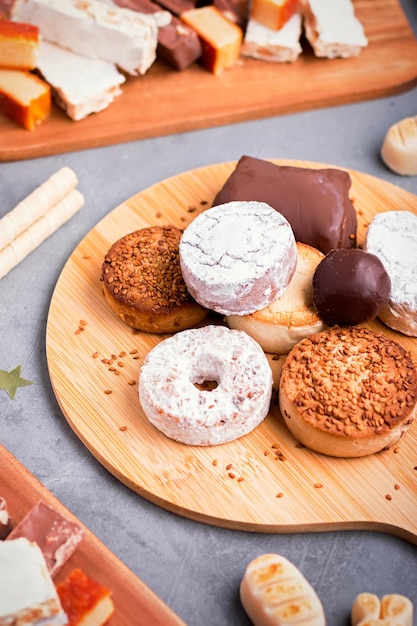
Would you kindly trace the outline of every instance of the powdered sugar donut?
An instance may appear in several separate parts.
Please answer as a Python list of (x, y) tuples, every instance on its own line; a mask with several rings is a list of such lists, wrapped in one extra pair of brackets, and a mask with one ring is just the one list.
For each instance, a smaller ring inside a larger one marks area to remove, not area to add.
[[(232, 330), (222, 326), (210, 325), (204, 327), (182, 331), (162, 341), (148, 353), (140, 372), (139, 389), (139, 399), (148, 420), (168, 437), (188, 445), (207, 446), (229, 442), (247, 434), (260, 424), (268, 413), (272, 391), (272, 373), (267, 358), (258, 343), (242, 331)], [(196, 387), (208, 381), (215, 381), (218, 385), (210, 391)]]
[(265, 203), (253, 201), (234, 201), (214, 207), (200, 214), (184, 231), (179, 247), (181, 268), (184, 280), (191, 295), (203, 306), (225, 315), (246, 315), (267, 306), (286, 289), (295, 271), (297, 256), (295, 239), (291, 226), (284, 216)]

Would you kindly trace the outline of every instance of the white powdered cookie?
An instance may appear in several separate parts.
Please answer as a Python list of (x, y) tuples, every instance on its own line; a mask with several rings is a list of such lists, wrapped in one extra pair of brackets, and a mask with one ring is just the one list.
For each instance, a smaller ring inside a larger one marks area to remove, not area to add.
[(185, 229), (179, 245), (181, 269), (187, 288), (196, 301), (205, 307), (225, 315), (244, 315), (267, 306), (286, 289), (296, 269), (297, 254), (295, 238), (291, 226), (285, 218), (266, 203), (253, 201), (235, 201), (213, 207), (202, 213)]
[[(139, 389), (139, 399), (146, 416), (153, 425), (170, 438), (189, 445), (210, 446), (228, 442), (247, 434), (260, 424), (268, 413), (272, 391), (272, 373), (267, 359), (260, 346), (244, 332), (232, 330), (222, 326), (209, 325), (204, 327), (182, 331), (160, 343), (148, 353), (140, 372)], [(201, 388), (203, 383), (215, 382), (217, 386), (211, 390)]]
[(388, 304), (379, 315), (380, 319), (388, 326), (404, 334), (411, 336), (417, 336), (417, 283), (415, 275), (417, 264), (417, 215), (407, 211), (386, 211), (375, 216), (368, 228), (365, 245), (365, 250), (377, 256), (381, 261), (391, 280), (391, 294)]

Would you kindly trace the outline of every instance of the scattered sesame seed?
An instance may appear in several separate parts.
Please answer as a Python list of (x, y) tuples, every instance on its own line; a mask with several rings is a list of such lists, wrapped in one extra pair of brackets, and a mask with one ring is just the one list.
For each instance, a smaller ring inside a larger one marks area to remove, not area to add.
[(107, 389), (103, 392), (107, 395), (108, 395), (112, 393), (112, 390), (108, 389)]
[(96, 357), (97, 359), (99, 355), (97, 351), (93, 353), (92, 358), (96, 359)]
[(282, 498), (284, 495), (284, 493), (282, 492), (278, 492), (276, 495), (277, 498)]
[(315, 483), (314, 486), (314, 488), (319, 489), (323, 487), (322, 483)]
[(213, 467), (214, 466), (217, 466), (218, 464), (218, 459), (214, 459), (212, 462)]
[(390, 494), (386, 494), (385, 496), (386, 500), (390, 501), (392, 500), (392, 496)]
[(120, 426), (119, 429), (121, 431), (125, 431), (127, 430), (127, 426), (123, 425), (124, 426)]

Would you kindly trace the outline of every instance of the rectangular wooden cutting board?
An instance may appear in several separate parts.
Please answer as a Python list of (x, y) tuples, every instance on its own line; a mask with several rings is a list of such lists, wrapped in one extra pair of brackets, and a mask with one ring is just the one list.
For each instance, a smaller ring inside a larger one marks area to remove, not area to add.
[(303, 53), (296, 62), (283, 64), (242, 58), (236, 65), (215, 77), (197, 64), (180, 73), (159, 62), (154, 63), (145, 76), (129, 78), (123, 87), (123, 94), (104, 111), (77, 122), (72, 121), (55, 106), (50, 118), (33, 131), (24, 130), (0, 115), (0, 161), (27, 159), (188, 131), (300, 111), (373, 99), (404, 91), (417, 84), (417, 41), (398, 0), (353, 0), (356, 14), (363, 24), (370, 45), (357, 57), (348, 59), (317, 59), (305, 43)]
[[(108, 626), (132, 626), (140, 618), (141, 626), (185, 626), (184, 622), (178, 617), (102, 543), (95, 536), (90, 530), (83, 526), (85, 534), (81, 542), (67, 563), (56, 577), (55, 582), (62, 580), (73, 568), (78, 567), (113, 591), (112, 597), (115, 605), (115, 615), (107, 622)], [(71, 520), (79, 522), (16, 458), (0, 445), (0, 496), (6, 499), (10, 516), (15, 524), (22, 519), (34, 504), (41, 500)]]

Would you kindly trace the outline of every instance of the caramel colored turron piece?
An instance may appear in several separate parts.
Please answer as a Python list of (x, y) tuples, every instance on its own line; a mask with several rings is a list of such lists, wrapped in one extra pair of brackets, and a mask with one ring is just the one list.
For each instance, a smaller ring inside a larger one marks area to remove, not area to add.
[(289, 354), (283, 368), (280, 383), (280, 410), (286, 424), (294, 436), (304, 445), (317, 452), (336, 457), (361, 457), (387, 449), (397, 442), (407, 431), (417, 412), (417, 371), (410, 354), (401, 345), (382, 334), (363, 327), (356, 326), (343, 328), (337, 327), (317, 333), (299, 342)]
[(183, 232), (174, 226), (154, 226), (132, 232), (115, 242), (105, 256), (101, 276), (103, 293), (111, 309), (127, 324), (139, 330), (160, 334), (180, 331), (198, 324), (208, 315), (208, 311), (201, 306), (192, 298), (187, 289), (182, 276), (179, 259), (179, 243)]

